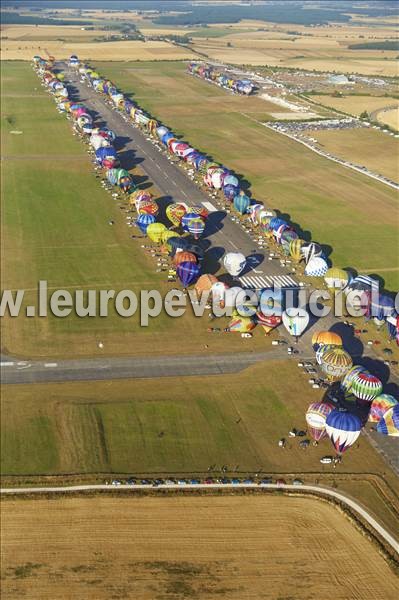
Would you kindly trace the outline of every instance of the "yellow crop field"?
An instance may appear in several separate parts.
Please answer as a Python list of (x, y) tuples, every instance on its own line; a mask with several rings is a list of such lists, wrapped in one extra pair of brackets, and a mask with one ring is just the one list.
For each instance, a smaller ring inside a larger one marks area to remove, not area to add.
[[(399, 108), (398, 108), (386, 111), (382, 111), (382, 112), (378, 114), (377, 119), (381, 122), (388, 125), (393, 128), (397, 130), (399, 130)], [(397, 153), (396, 155), (396, 160), (397, 158)]]
[(358, 129), (313, 131), (309, 131), (308, 135), (318, 140), (321, 148), (326, 151), (336, 156), (361, 166), (365, 166), (375, 172), (397, 181), (399, 180), (399, 173), (397, 157), (399, 150), (398, 140), (378, 130), (372, 129), (360, 128)]
[(1, 49), (1, 60), (31, 60), (34, 54), (43, 54), (45, 48), (58, 59), (68, 58), (73, 52), (84, 60), (170, 60), (189, 59), (194, 56), (190, 51), (163, 41), (125, 41), (92, 43), (88, 42), (65, 42), (50, 40), (26, 41), (6, 40)]
[(7, 45), (9, 40), (30, 41), (42, 41), (43, 45), (47, 40), (55, 40), (62, 38), (92, 38), (98, 36), (104, 36), (105, 32), (99, 29), (91, 30), (87, 30), (79, 26), (56, 26), (40, 25), (33, 27), (30, 25), (1, 25), (1, 35), (3, 39), (3, 45)]
[(363, 96), (345, 96), (341, 98), (340, 97), (326, 96), (320, 96), (314, 95), (311, 99), (323, 105), (358, 117), (362, 112), (366, 111), (370, 113), (381, 110), (389, 106), (395, 106), (399, 107), (399, 100), (391, 97)]
[(2, 592), (8, 600), (27, 598), (45, 600), (81, 598), (99, 600), (112, 598), (150, 600), (165, 598), (175, 599), (186, 598), (246, 600), (293, 598), (317, 599), (333, 597), (337, 600), (352, 599), (394, 600), (397, 596), (397, 578), (377, 549), (341, 512), (329, 504), (305, 497), (267, 496), (238, 496), (106, 497), (6, 500), (2, 506)]

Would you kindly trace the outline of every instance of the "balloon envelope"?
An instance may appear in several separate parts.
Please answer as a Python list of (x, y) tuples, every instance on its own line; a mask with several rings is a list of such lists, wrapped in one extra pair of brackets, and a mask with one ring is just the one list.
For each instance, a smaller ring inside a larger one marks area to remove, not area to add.
[(306, 413), (306, 421), (308, 428), (309, 433), (314, 440), (318, 441), (327, 435), (325, 430), (327, 417), (334, 409), (333, 405), (329, 403), (316, 402), (310, 404)]
[(282, 317), (282, 321), (287, 331), (292, 335), (296, 337), (300, 336), (305, 330), (309, 322), (309, 316), (308, 312), (304, 309), (300, 308), (289, 308), (283, 312)]
[(197, 263), (193, 262), (181, 262), (177, 267), (176, 271), (179, 278), (184, 287), (186, 287), (195, 282), (198, 278), (200, 274), (200, 267)]
[(361, 428), (361, 421), (357, 416), (349, 412), (335, 409), (327, 416), (326, 423), (326, 432), (332, 443), (337, 453), (342, 453), (348, 449), (355, 442), (359, 436)]
[(146, 234), (148, 226), (154, 223), (155, 223), (155, 217), (152, 215), (144, 213), (144, 214), (139, 215), (138, 219), (136, 220), (136, 224), (140, 229), (143, 234)]
[(377, 431), (382, 434), (395, 437), (399, 437), (399, 405), (397, 404), (392, 408), (385, 413), (379, 422), (377, 426)]
[(164, 224), (155, 222), (155, 223), (148, 225), (146, 232), (148, 236), (152, 241), (156, 243), (160, 243), (162, 240), (162, 235), (165, 230), (166, 230), (166, 226)]
[(389, 410), (398, 404), (398, 402), (392, 395), (386, 394), (381, 394), (372, 401), (368, 417), (369, 422), (378, 423), (388, 410)]
[(242, 253), (238, 252), (230, 252), (225, 255), (223, 262), (225, 268), (228, 273), (234, 277), (239, 275), (244, 269), (246, 265), (246, 257)]
[(365, 370), (357, 374), (352, 381), (351, 391), (358, 399), (363, 401), (370, 402), (382, 393), (383, 387), (381, 381), (375, 376), (371, 374)]
[(335, 346), (333, 347), (328, 347), (321, 355), (320, 362), (322, 370), (326, 373), (329, 379), (340, 379), (345, 375), (352, 365), (352, 361), (351, 356), (341, 347)]

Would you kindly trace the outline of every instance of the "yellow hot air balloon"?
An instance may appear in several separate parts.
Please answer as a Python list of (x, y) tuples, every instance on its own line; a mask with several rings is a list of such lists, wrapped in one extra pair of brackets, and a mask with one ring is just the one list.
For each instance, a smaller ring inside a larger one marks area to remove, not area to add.
[(322, 354), (320, 360), (321, 367), (322, 369), (330, 380), (339, 380), (347, 373), (352, 366), (352, 360), (350, 355), (341, 347), (334, 347), (328, 348)]
[(304, 243), (306, 243), (304, 241), (298, 238), (293, 240), (292, 240), (289, 245), (289, 252), (291, 257), (298, 262), (303, 259), (303, 256), (301, 250)]
[(147, 235), (150, 239), (152, 241), (156, 243), (161, 243), (163, 234), (166, 229), (166, 227), (164, 224), (155, 222), (157, 223), (153, 223), (148, 226), (146, 231)]
[(312, 337), (312, 345), (317, 345), (315, 344), (321, 345), (342, 346), (342, 339), (337, 333), (330, 331), (320, 331), (314, 333)]
[(347, 286), (349, 279), (349, 274), (345, 270), (335, 267), (331, 267), (333, 268), (328, 269), (324, 276), (324, 279), (328, 288), (333, 289), (343, 289)]

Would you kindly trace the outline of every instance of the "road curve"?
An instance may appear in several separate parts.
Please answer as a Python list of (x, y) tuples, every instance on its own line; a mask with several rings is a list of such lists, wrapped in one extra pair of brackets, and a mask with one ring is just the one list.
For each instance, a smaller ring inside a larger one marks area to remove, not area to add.
[(32, 487), (16, 488), (0, 488), (0, 494), (16, 495), (48, 493), (82, 492), (91, 491), (129, 491), (150, 489), (154, 491), (166, 489), (176, 490), (217, 489), (274, 489), (301, 492), (311, 492), (323, 495), (328, 498), (337, 500), (341, 502), (368, 523), (374, 531), (378, 533), (392, 548), (399, 555), (399, 542), (383, 527), (361, 506), (356, 502), (347, 496), (328, 487), (312, 485), (293, 485), (287, 484), (283, 485), (271, 484), (216, 484), (166, 484), (155, 487), (150, 484), (129, 485), (123, 484), (116, 486), (103, 484), (91, 485), (61, 486)]

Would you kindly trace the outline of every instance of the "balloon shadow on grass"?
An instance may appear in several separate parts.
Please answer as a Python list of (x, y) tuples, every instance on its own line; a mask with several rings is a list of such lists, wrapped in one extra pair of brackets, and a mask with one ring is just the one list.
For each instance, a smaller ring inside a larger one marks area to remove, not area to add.
[(215, 246), (209, 248), (206, 252), (204, 257), (203, 268), (203, 272), (206, 273), (213, 274), (217, 273), (221, 266), (220, 259), (224, 256), (225, 252), (224, 248)]

